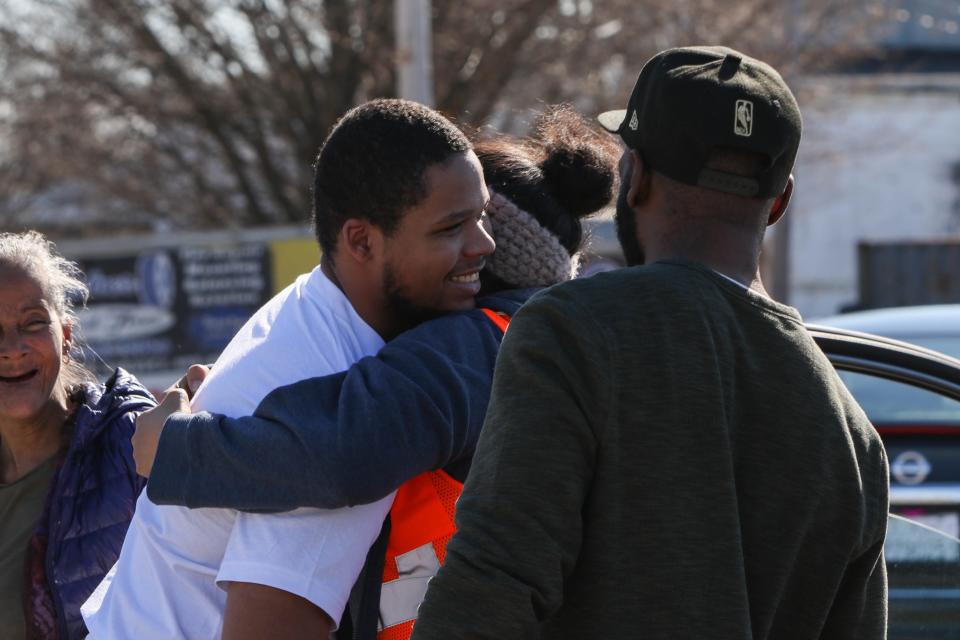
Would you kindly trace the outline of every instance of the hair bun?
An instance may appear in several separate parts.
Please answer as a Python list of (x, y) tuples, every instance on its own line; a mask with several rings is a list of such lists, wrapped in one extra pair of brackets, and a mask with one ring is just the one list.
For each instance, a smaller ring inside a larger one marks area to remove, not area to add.
[[(582, 218), (607, 206), (614, 198), (617, 181), (616, 165), (622, 149), (616, 139), (576, 113), (568, 106), (551, 107), (536, 120), (534, 130), (529, 137), (521, 139), (499, 136), (477, 142), (475, 149), (482, 165), (488, 185), (523, 210), (533, 216), (542, 228), (557, 237), (571, 257), (582, 248), (584, 233)], [(505, 245), (500, 243), (501, 257)]]
[(537, 121), (537, 137), (542, 141), (544, 156), (539, 165), (543, 172), (545, 187), (571, 216), (583, 217), (596, 212), (609, 204), (613, 198), (617, 180), (615, 169), (620, 147), (613, 137), (597, 128), (566, 105), (547, 110)]

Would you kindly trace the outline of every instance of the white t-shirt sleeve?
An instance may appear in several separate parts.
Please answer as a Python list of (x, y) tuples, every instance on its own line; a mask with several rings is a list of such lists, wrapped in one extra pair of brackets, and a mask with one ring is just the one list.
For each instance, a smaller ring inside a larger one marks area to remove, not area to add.
[(393, 502), (394, 494), (373, 503), (349, 508), (330, 510), (303, 508), (280, 514), (239, 514), (230, 536), (216, 582), (223, 588), (229, 582), (243, 582), (265, 585), (300, 596), (323, 610), (338, 626), (352, 588), (364, 564), (368, 550), (379, 535), (383, 521)]
[[(330, 511), (304, 509), (280, 515), (251, 515), (225, 509), (190, 509), (152, 504), (142, 493), (117, 566), (82, 609), (91, 636), (102, 640), (212, 640), (219, 637), (226, 598), (221, 587), (225, 581), (242, 581), (272, 586), (303, 597), (323, 609), (338, 623), (371, 544), (375, 541), (394, 496), (363, 507)], [(364, 356), (378, 352), (384, 340), (360, 318), (342, 292), (317, 269), (304, 275), (256, 312), (226, 348), (194, 399), (193, 410), (206, 410), (235, 417), (252, 414), (262, 399), (275, 388), (306, 378), (341, 371)]]

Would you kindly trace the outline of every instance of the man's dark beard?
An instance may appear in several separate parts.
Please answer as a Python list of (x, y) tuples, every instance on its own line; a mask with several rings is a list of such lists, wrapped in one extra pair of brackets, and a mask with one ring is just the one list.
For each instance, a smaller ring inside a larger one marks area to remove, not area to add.
[(627, 265), (632, 266), (645, 264), (645, 252), (638, 239), (634, 212), (627, 203), (628, 184), (623, 183), (617, 198), (615, 220), (617, 236), (623, 252)]
[(441, 311), (424, 307), (415, 303), (408, 298), (399, 284), (393, 267), (389, 263), (384, 266), (383, 279), (383, 284), (386, 300), (386, 306), (397, 333), (407, 330), (425, 321), (442, 315)]

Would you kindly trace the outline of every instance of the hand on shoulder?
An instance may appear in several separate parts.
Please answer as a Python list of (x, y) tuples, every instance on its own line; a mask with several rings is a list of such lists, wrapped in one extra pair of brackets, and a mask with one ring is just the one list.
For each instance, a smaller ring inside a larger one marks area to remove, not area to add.
[(190, 413), (190, 399), (209, 373), (209, 367), (195, 364), (190, 367), (184, 376), (166, 391), (160, 403), (155, 407), (140, 414), (136, 420), (136, 429), (131, 439), (133, 446), (133, 454), (138, 474), (144, 477), (149, 477), (155, 459), (160, 438), (167, 418), (174, 413)]

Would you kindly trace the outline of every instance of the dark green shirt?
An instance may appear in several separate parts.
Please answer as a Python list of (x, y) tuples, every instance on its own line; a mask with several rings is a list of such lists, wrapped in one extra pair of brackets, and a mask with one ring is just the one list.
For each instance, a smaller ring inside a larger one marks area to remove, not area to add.
[(887, 462), (879, 437), (804, 328), (798, 312), (747, 290), (696, 264), (675, 262), (621, 270), (554, 287), (532, 299), (516, 316), (506, 334), (496, 368), (491, 404), (457, 515), (459, 531), (449, 545), (444, 568), (432, 582), (413, 634), (416, 640), (536, 638), (630, 638), (793, 639), (886, 637), (886, 577), (882, 554), (888, 505)]
[(29, 541), (43, 513), (45, 500), (55, 469), (56, 455), (11, 484), (0, 484), (0, 638), (7, 639), (25, 638), (26, 632), (23, 605), (23, 589), (26, 580), (25, 564)]

